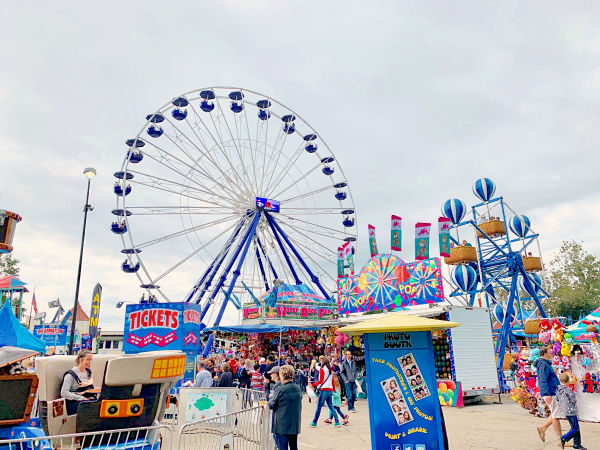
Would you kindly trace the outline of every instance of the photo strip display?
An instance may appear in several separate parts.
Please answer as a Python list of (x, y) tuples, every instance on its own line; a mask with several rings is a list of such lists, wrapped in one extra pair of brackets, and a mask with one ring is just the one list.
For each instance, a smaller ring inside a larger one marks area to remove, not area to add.
[(396, 421), (399, 426), (412, 421), (413, 417), (409, 409), (403, 394), (395, 377), (388, 378), (380, 383)]
[(408, 384), (416, 401), (427, 397), (431, 394), (425, 382), (425, 380), (412, 353), (408, 354), (398, 358), (398, 363), (404, 376), (405, 376)]

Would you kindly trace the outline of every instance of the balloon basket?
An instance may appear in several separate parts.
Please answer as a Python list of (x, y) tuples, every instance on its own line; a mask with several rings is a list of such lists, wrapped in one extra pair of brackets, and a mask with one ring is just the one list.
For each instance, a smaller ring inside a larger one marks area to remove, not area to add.
[(523, 258), (522, 258), (525, 271), (530, 272), (541, 271), (542, 269), (541, 257), (525, 257)]
[[(479, 224), (478, 225), (479, 228), (489, 236), (492, 237), (498, 235), (506, 235), (506, 230), (504, 222), (499, 220), (493, 220)], [(478, 238), (483, 238), (483, 235), (478, 229), (477, 234)]]
[(477, 262), (477, 252), (475, 247), (471, 246), (458, 246), (450, 249), (450, 257), (444, 258), (444, 262), (449, 265), (453, 265), (466, 263), (471, 262)]

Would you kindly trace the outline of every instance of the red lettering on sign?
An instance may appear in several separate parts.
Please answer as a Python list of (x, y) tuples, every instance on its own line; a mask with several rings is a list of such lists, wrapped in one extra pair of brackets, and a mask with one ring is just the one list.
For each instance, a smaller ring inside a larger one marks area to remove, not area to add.
[(152, 327), (151, 328), (158, 326), (156, 324), (156, 319), (157, 311), (159, 310), (153, 309), (151, 310), (149, 310), (149, 316), (148, 327)]
[(157, 327), (164, 327), (164, 320), (165, 314), (164, 310), (158, 310), (157, 313)]

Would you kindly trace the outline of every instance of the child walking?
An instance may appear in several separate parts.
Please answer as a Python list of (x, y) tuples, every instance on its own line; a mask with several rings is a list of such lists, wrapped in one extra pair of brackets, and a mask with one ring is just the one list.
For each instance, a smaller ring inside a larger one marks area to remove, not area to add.
[(565, 413), (571, 428), (569, 431), (560, 438), (561, 447), (564, 448), (566, 443), (567, 442), (573, 439), (573, 448), (586, 450), (581, 445), (581, 436), (578, 422), (576, 400), (574, 392), (567, 386), (571, 380), (572, 375), (567, 372), (563, 372), (559, 377), (561, 385), (557, 387), (556, 394), (557, 402)]
[[(343, 414), (341, 408), (342, 404), (341, 391), (341, 385), (337, 376), (338, 375), (333, 375), (333, 381), (334, 391), (332, 397), (332, 403), (333, 407), (343, 420), (343, 425), (348, 425), (349, 417), (347, 414)], [(332, 412), (330, 410), (328, 419), (324, 420), (325, 423), (331, 424), (333, 416)]]

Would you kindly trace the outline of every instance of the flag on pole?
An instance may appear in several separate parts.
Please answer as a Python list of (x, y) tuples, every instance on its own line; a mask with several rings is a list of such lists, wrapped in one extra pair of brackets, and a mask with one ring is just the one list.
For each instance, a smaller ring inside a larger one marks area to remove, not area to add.
[(440, 256), (445, 257), (450, 257), (450, 230), (451, 220), (445, 217), (439, 217), (438, 220), (439, 245), (440, 251)]
[(342, 278), (344, 277), (344, 273), (345, 255), (344, 248), (343, 246), (338, 248), (337, 266), (338, 278)]
[(429, 243), (431, 223), (417, 223), (415, 226), (415, 260), (423, 260), (429, 258)]
[(401, 232), (402, 218), (393, 214), (391, 217), (391, 251), (401, 251)]
[(38, 310), (36, 298), (35, 294), (35, 290), (32, 297), (32, 299), (31, 306), (34, 313), (34, 314), (38, 314)]
[(378, 252), (375, 233), (375, 227), (369, 224), (368, 226), (369, 240), (369, 244), (371, 257), (372, 257), (378, 254)]

